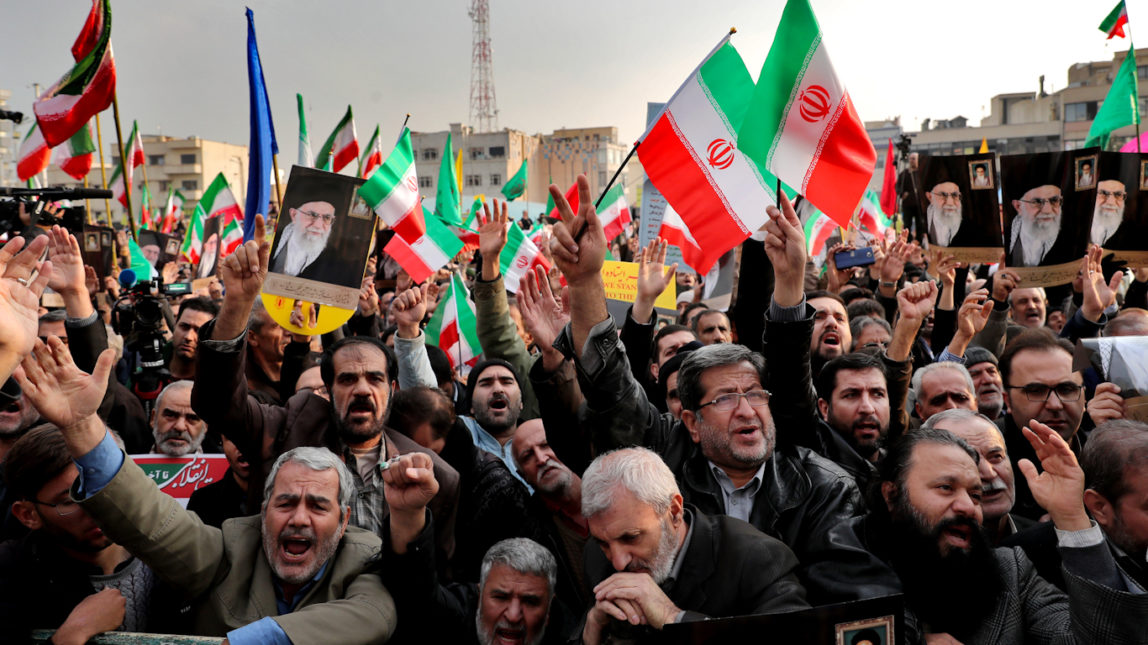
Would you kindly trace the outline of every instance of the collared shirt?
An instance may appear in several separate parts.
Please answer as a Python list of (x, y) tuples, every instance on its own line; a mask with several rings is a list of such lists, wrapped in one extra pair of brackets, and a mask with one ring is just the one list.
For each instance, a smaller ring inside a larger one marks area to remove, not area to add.
[(492, 454), (500, 458), (514, 476), (527, 488), (528, 494), (533, 494), (533, 489), (522, 477), (514, 460), (512, 452), (512, 442), (508, 440), (504, 446), (494, 437), (482, 428), (480, 424), (471, 416), (459, 416), (469, 432), (476, 447)]
[(707, 460), (710, 468), (721, 490), (726, 514), (732, 517), (748, 522), (753, 506), (756, 494), (760, 491), (764, 475), (765, 462), (760, 466), (754, 476), (744, 485), (736, 488), (731, 478), (719, 467)]
[(343, 457), (351, 472), (355, 491), (351, 504), (352, 508), (350, 523), (355, 526), (372, 532), (383, 537), (383, 509), (385, 505), (385, 498), (381, 467), (387, 460), (385, 437), (380, 437), (378, 459), (372, 469), (373, 476), (369, 482), (365, 481), (358, 467), (356, 458), (349, 449), (345, 449)]

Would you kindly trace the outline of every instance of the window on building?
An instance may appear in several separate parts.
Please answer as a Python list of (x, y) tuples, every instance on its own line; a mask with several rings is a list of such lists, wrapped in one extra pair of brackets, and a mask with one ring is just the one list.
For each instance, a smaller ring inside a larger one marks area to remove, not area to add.
[(491, 146), (488, 151), (490, 158), (501, 158), (505, 157), (505, 146)]
[(467, 187), (473, 187), (482, 186), (482, 180), (481, 175), (467, 175), (465, 182)]
[(490, 175), (490, 186), (500, 186), (502, 183), (501, 174), (495, 173)]
[(419, 177), (418, 179), (419, 187), (428, 189), (433, 187), (432, 184), (432, 177)]
[(1064, 111), (1064, 120), (1067, 122), (1076, 122), (1093, 120), (1097, 114), (1098, 102), (1093, 101), (1081, 102), (1065, 104)]
[(1148, 65), (1137, 65), (1137, 75), (1139, 79), (1144, 79), (1148, 78)]
[(484, 151), (483, 148), (475, 147), (469, 148), (469, 159), (474, 160), (482, 159)]
[(157, 166), (164, 166), (165, 157), (164, 155), (148, 155), (148, 165)]
[(197, 163), (197, 155), (193, 153), (188, 154), (180, 154), (180, 163), (183, 164), (188, 165)]
[(159, 192), (166, 193), (169, 189), (171, 185), (171, 182), (167, 180), (162, 180), (158, 182), (159, 186)]
[(181, 190), (185, 190), (190, 191), (198, 190), (198, 181), (193, 179), (191, 180), (183, 180), (181, 183)]
[(422, 151), (422, 156), (424, 160), (437, 160), (438, 156), (438, 152), (437, 149), (431, 148), (427, 148)]

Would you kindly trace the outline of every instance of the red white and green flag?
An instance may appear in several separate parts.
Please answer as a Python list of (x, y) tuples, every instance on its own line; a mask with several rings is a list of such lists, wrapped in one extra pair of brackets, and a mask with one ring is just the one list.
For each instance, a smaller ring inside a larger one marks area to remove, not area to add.
[(113, 173), (110, 183), (112, 187), (113, 197), (126, 208), (127, 204), (126, 189), (124, 181), (125, 173), (128, 184), (132, 182), (133, 171), (135, 167), (143, 165), (144, 161), (144, 155), (141, 138), (138, 131), (138, 123), (133, 120), (133, 127), (128, 139), (128, 145), (124, 155), (130, 162), (125, 166), (122, 159)]
[(369, 178), (374, 171), (382, 164), (384, 159), (379, 134), (381, 129), (377, 125), (359, 161), (360, 171), (359, 176), (363, 178)]
[(424, 211), (425, 232), (412, 242), (397, 233), (384, 248), (384, 252), (396, 260), (416, 284), (423, 282), (444, 266), (463, 249), (463, 243), (450, 229), (431, 213)]
[(740, 56), (730, 43), (728, 34), (703, 60), (674, 94), (639, 142), (637, 153), (650, 181), (660, 191), (691, 233), (697, 252), (690, 266), (705, 274), (719, 257), (748, 237), (764, 223), (766, 207), (775, 203), (773, 180), (760, 165), (736, 147), (737, 132), (754, 92), (754, 84)]
[(69, 139), (95, 115), (109, 107), (115, 94), (116, 74), (110, 39), (111, 21), (110, 0), (93, 0), (90, 13), (72, 48), (75, 65), (51, 87), (39, 96), (33, 107), (45, 141), (52, 147), (60, 145)]
[(225, 218), (221, 236), (221, 242), (219, 252), (220, 258), (226, 257), (243, 244), (243, 228), (244, 222), (242, 216), (237, 217), (233, 215), (227, 215)]
[[(572, 212), (577, 214), (580, 204), (580, 200), (576, 181), (565, 193), (564, 196), (569, 205)], [(547, 216), (553, 219), (562, 219), (561, 215), (548, 191)]]
[(615, 184), (605, 195), (597, 211), (601, 224), (604, 229), (606, 239), (611, 240), (621, 234), (630, 223), (632, 218), (625, 200), (624, 190), (622, 184)]
[(26, 181), (45, 170), (49, 164), (51, 156), (51, 149), (43, 138), (41, 130), (34, 122), (30, 129), (21, 142), (17, 167), (17, 173), (20, 181)]
[(204, 226), (205, 212), (197, 206), (193, 213), (183, 242), (180, 251), (180, 255), (183, 260), (193, 265), (197, 265), (200, 263), (204, 234)]
[(57, 154), (56, 163), (65, 173), (77, 180), (83, 180), (92, 168), (96, 147), (92, 139), (90, 123), (85, 123), (66, 143), (56, 148)]
[(194, 218), (202, 213), (202, 219), (221, 218), (220, 227), (223, 233), (220, 248), (220, 257), (225, 256), (229, 254), (242, 243), (242, 234), (244, 215), (225, 177), (221, 171), (215, 178), (209, 186), (197, 204)]
[(155, 226), (152, 215), (152, 210), (150, 200), (150, 192), (147, 183), (142, 184), (140, 203), (140, 220), (141, 228), (147, 230), (154, 230)]
[(832, 64), (817, 21), (808, 0), (788, 0), (772, 45), (764, 63), (752, 99), (738, 132), (737, 145), (748, 155), (760, 161), (768, 169), (841, 225), (847, 225), (875, 169), (876, 151), (844, 85), (838, 78)]
[(693, 235), (689, 227), (671, 205), (667, 204), (664, 211), (658, 235), (672, 245), (678, 247), (682, 255), (683, 262), (690, 267), (701, 266), (706, 260), (706, 253)]
[(182, 216), (182, 211), (185, 200), (180, 191), (169, 188), (168, 194), (165, 202), (161, 232), (165, 234), (170, 234), (173, 230), (176, 224)]
[(893, 222), (883, 211), (881, 203), (881, 197), (873, 191), (867, 189), (858, 207), (857, 212), (860, 227), (866, 229), (873, 235), (879, 237), (883, 236), (888, 228), (893, 226)]
[(1124, 27), (1128, 21), (1127, 13), (1124, 0), (1120, 0), (1100, 25), (1099, 29), (1107, 34), (1107, 39), (1111, 39), (1116, 36), (1123, 38), (1126, 37)]
[(367, 203), (397, 235), (410, 242), (418, 240), (426, 230), (418, 187), (418, 182), (409, 127), (405, 129), (391, 153), (359, 189), (359, 193)]
[(539, 249), (528, 237), (521, 227), (511, 221), (508, 225), (507, 241), (499, 256), (501, 273), (503, 277), (505, 289), (513, 293), (517, 293), (521, 279), (533, 272), (535, 266), (540, 266), (549, 273), (551, 266)]
[(428, 323), (425, 331), (428, 343), (436, 345), (446, 353), (453, 370), (460, 370), (464, 375), (477, 363), (482, 351), (477, 332), (476, 316), (469, 292), (458, 274), (452, 273), (451, 283)]
[(337, 173), (358, 157), (360, 151), (351, 106), (348, 104), (348, 109), (339, 123), (321, 148), (315, 160), (317, 168)]
[(434, 213), (444, 222), (448, 224), (458, 225), (462, 223), (461, 210), (461, 198), (460, 187), (461, 177), (450, 157), (452, 148), (451, 134), (448, 133), (440, 166)]

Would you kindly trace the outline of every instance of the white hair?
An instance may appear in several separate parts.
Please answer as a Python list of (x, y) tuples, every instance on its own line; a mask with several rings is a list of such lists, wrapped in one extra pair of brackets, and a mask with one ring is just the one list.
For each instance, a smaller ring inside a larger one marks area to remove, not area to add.
[(644, 447), (633, 447), (615, 450), (599, 456), (591, 463), (582, 476), (582, 513), (587, 519), (608, 510), (616, 498), (615, 493), (619, 486), (632, 494), (641, 502), (652, 507), (656, 514), (661, 515), (668, 510), (673, 500), (680, 492), (673, 474), (658, 454)]
[(270, 497), (273, 491), (276, 478), (281, 467), (287, 463), (297, 463), (317, 472), (335, 469), (339, 480), (339, 493), (340, 519), (344, 509), (349, 506), (354, 494), (354, 485), (352, 476), (345, 463), (336, 455), (325, 447), (298, 447), (284, 453), (275, 461), (265, 482), (263, 498), (263, 508), (266, 509)]

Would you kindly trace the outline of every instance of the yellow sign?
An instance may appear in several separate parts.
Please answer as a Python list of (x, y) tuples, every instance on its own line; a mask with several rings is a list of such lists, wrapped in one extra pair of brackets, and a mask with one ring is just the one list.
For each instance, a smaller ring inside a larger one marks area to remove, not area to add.
[[(305, 335), (321, 335), (335, 330), (347, 322), (356, 310), (311, 303), (284, 296), (264, 293), (261, 296), (267, 311), (274, 321), (289, 332)], [(300, 326), (291, 320), (292, 314), (298, 304), (299, 310), (297, 317), (298, 322), (310, 320), (315, 322), (313, 326)], [(317, 317), (311, 310), (318, 306)]]
[[(604, 263), (601, 275), (605, 286), (606, 299), (632, 303), (636, 300), (637, 294), (638, 263), (606, 260)], [(654, 307), (672, 310), (676, 309), (676, 288), (671, 285), (655, 300)]]

